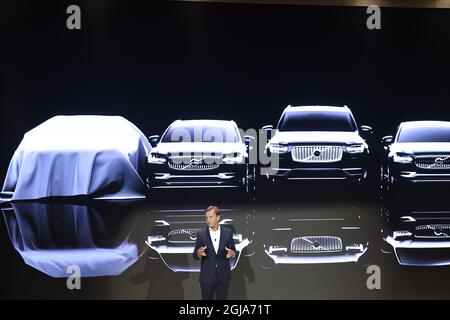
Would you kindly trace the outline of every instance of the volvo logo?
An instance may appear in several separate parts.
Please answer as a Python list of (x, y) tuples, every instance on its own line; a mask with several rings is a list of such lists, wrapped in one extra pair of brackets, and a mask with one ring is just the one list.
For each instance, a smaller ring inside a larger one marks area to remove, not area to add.
[(446, 161), (450, 158), (450, 156), (445, 156), (443, 157), (436, 157), (434, 160), (434, 162), (426, 166), (426, 168), (431, 168), (435, 167), (439, 168), (444, 166)]
[[(419, 230), (423, 230), (428, 231), (423, 236), (427, 237), (432, 237), (449, 238), (448, 230), (450, 229), (450, 225), (426, 225), (424, 226), (420, 226), (416, 228)], [(421, 237), (423, 237), (422, 236), (418, 236)]]
[(197, 232), (195, 231), (191, 231), (190, 233), (189, 231), (189, 236), (191, 240), (195, 241), (197, 238)]
[(179, 230), (170, 231), (169, 236), (174, 234), (174, 235), (178, 234), (187, 235), (191, 241), (196, 241), (197, 237), (197, 230), (193, 229), (183, 229)]
[(192, 158), (190, 161), (190, 165), (191, 167), (195, 167), (200, 164), (202, 163), (203, 158)]
[(319, 150), (315, 150), (313, 154), (315, 157), (319, 157), (321, 155), (321, 151)]
[(434, 235), (439, 236), (447, 236), (447, 234), (443, 232), (438, 230), (434, 230)]
[(438, 157), (440, 158), (436, 158), (434, 162), (435, 165), (440, 166), (444, 163), (444, 161), (448, 159), (450, 157)]
[(434, 235), (437, 236), (444, 237), (448, 237), (448, 234), (445, 233), (441, 228), (442, 227), (436, 227), (433, 231)]

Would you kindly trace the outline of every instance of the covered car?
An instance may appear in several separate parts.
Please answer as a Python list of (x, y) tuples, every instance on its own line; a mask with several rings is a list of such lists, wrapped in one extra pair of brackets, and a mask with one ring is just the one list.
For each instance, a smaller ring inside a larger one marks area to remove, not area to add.
[(151, 146), (143, 133), (133, 124), (123, 117), (117, 116), (100, 116), (79, 115), (75, 116), (56, 116), (48, 120), (26, 133), (11, 160), (1, 194), (11, 194), (11, 200), (33, 200), (51, 197), (63, 197), (84, 196), (102, 199), (132, 199), (145, 197), (145, 186), (141, 177), (146, 154), (151, 150)]
[[(144, 246), (139, 244), (134, 234), (139, 216), (134, 214), (137, 206), (136, 201), (127, 200), (123, 203), (115, 201), (102, 201), (91, 206), (68, 204), (51, 204), (39, 202), (30, 202), (12, 203), (10, 207), (2, 209), (7, 230), (15, 250), (19, 253), (25, 263), (35, 269), (54, 278), (66, 278), (72, 274), (74, 266), (79, 268), (79, 276), (84, 277), (115, 276), (121, 274), (138, 260)], [(130, 212), (133, 218), (130, 219)]]

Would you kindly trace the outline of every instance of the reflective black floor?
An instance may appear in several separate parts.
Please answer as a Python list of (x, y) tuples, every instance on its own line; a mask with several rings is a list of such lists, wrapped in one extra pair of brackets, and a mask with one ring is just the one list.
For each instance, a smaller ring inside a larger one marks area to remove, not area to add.
[[(191, 258), (197, 230), (204, 227), (203, 212), (206, 205), (217, 204), (222, 210), (222, 226), (232, 229), (238, 254), (231, 264), (233, 270), (229, 299), (344, 299), (449, 298), (450, 254), (450, 211), (446, 211), (445, 194), (419, 191), (406, 195), (408, 206), (393, 204), (389, 207), (380, 206), (377, 190), (362, 190), (358, 187), (311, 185), (306, 187), (282, 187), (259, 194), (256, 201), (249, 201), (232, 193), (224, 192), (189, 191), (160, 193), (145, 201), (71, 203), (67, 202), (17, 203), (3, 207), (3, 224), (0, 228), (2, 275), (1, 298), (154, 299), (200, 299), (200, 288), (198, 281), (199, 263)], [(81, 274), (81, 289), (68, 290), (66, 282), (73, 266), (77, 266)], [(369, 289), (368, 284), (374, 265), (379, 267), (381, 289)]]

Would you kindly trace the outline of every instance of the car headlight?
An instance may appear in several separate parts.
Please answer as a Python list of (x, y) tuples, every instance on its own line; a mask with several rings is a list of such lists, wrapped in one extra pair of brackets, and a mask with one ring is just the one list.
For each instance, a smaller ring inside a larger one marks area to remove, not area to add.
[(401, 230), (399, 231), (394, 231), (393, 234), (393, 239), (403, 238), (405, 237), (407, 238), (412, 236), (412, 233), (410, 231), (406, 230)]
[(279, 154), (286, 153), (290, 151), (290, 146), (277, 144), (270, 144), (269, 146), (269, 150), (271, 153), (275, 153)]
[(350, 153), (363, 153), (365, 149), (365, 148), (364, 144), (354, 144), (356, 145), (352, 145), (345, 147), (345, 152)]
[(167, 161), (166, 160), (162, 155), (154, 153), (149, 153), (147, 156), (147, 162), (150, 164), (163, 164)]
[(227, 154), (223, 159), (223, 162), (226, 164), (241, 164), (245, 163), (245, 158), (244, 154), (238, 153)]
[(287, 251), (287, 247), (282, 245), (270, 245), (268, 251), (269, 254), (278, 253), (286, 253)]
[(393, 160), (394, 162), (403, 164), (407, 163), (411, 163), (413, 162), (413, 158), (411, 156), (405, 155), (394, 154), (393, 156)]

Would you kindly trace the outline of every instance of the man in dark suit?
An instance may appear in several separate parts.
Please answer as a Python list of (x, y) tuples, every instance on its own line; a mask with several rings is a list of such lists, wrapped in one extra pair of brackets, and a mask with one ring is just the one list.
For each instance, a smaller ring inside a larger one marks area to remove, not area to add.
[(201, 259), (201, 267), (199, 281), (201, 285), (202, 297), (203, 300), (212, 300), (215, 292), (217, 300), (226, 300), (228, 293), (228, 286), (231, 278), (230, 259), (236, 256), (236, 251), (231, 230), (220, 227), (220, 209), (214, 206), (209, 206), (205, 211), (205, 218), (207, 225), (205, 229), (198, 232), (193, 255), (196, 260)]

